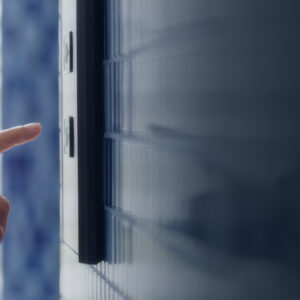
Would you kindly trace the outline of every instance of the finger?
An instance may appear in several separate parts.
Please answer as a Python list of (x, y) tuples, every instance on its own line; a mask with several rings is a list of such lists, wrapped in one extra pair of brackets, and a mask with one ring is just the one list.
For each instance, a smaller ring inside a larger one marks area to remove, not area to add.
[(38, 137), (41, 131), (41, 125), (38, 123), (32, 123), (22, 126), (16, 127), (6, 130), (0, 132), (0, 153), (8, 150), (16, 146), (26, 143), (35, 139)]
[(1, 242), (3, 238), (6, 231), (8, 216), (10, 208), (10, 204), (8, 200), (3, 196), (0, 196), (0, 242)]
[(5, 234), (5, 230), (4, 230), (3, 226), (0, 225), (0, 244), (2, 242)]

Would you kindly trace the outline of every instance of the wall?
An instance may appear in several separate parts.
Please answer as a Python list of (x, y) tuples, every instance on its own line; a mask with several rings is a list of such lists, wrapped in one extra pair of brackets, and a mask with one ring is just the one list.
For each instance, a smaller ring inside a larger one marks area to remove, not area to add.
[(57, 28), (58, 2), (51, 0), (4, 0), (3, 5), (3, 95), (3, 127), (6, 128), (32, 122), (41, 122), (43, 128), (41, 136), (37, 141), (12, 150), (4, 155), (3, 164), (3, 193), (11, 201), (11, 210), (8, 223), (8, 229), (3, 245), (4, 291), (3, 299), (27, 300), (46, 299), (58, 299), (59, 295), (59, 172), (58, 145), (58, 61), (58, 45)]
[(107, 260), (95, 266), (80, 265), (74, 252), (65, 245), (61, 245), (61, 290), (63, 299), (223, 299), (298, 299), (300, 292), (297, 282), (299, 274), (299, 192), (297, 188), (299, 177), (299, 88), (296, 79), (299, 68), (299, 36), (296, 29), (299, 24), (299, 7), (296, 1), (228, 1), (121, 0), (107, 1), (107, 39), (106, 56), (103, 63), (106, 81), (106, 130), (108, 191), (106, 196)]

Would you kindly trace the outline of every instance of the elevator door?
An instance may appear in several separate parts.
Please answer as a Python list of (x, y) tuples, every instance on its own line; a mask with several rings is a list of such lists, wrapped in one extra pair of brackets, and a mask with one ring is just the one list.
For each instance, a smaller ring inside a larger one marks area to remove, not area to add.
[[(105, 186), (106, 246), (105, 259), (95, 267), (78, 266), (74, 255), (63, 246), (62, 294), (73, 300), (80, 295), (89, 295), (98, 299), (237, 299), (248, 300), (300, 299), (298, 283), (300, 259), (300, 212), (298, 183), (300, 178), (300, 129), (298, 122), (300, 114), (299, 93), (299, 5), (297, 1), (269, 0), (262, 1), (146, 0), (105, 0), (105, 58), (100, 64), (104, 71), (105, 101)], [(71, 279), (79, 284), (70, 288), (65, 284)]]

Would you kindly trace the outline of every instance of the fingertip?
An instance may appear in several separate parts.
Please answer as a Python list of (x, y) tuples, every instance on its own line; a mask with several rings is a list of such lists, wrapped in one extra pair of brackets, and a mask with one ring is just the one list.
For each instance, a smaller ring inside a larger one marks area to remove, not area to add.
[(40, 135), (41, 131), (42, 128), (40, 123), (31, 123), (23, 126), (24, 130), (24, 139), (27, 140), (31, 140), (36, 138)]

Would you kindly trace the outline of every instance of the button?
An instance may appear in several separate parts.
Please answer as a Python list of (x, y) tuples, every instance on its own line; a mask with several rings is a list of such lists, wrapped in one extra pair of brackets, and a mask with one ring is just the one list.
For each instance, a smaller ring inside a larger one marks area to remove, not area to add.
[(64, 137), (63, 135), (64, 141), (64, 145), (63, 143), (64, 149), (64, 153), (70, 157), (74, 157), (74, 119), (73, 117), (69, 117), (69, 118), (64, 120)]
[(67, 73), (73, 72), (73, 34), (74, 33), (70, 32), (64, 37), (64, 43), (62, 48), (63, 54), (62, 56), (63, 64), (64, 71)]

